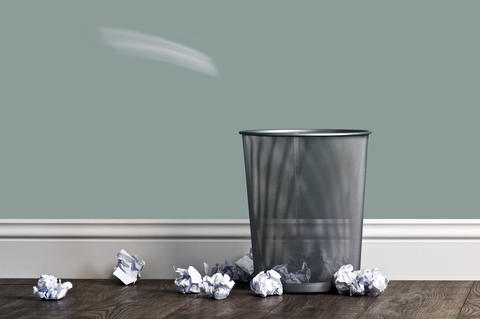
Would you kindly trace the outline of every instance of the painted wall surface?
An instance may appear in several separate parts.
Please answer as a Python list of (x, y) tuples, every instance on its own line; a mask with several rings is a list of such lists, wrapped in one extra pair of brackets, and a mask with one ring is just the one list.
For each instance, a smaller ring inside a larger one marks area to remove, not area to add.
[[(365, 210), (366, 218), (479, 218), (478, 198), (480, 174), (479, 122), (480, 88), (480, 1), (468, 1), (123, 1), (107, 1), (4, 1), (0, 3), (0, 218), (244, 218), (248, 217), (242, 146), (238, 130), (260, 128), (366, 128), (374, 132), (370, 139)], [(183, 44), (203, 52), (212, 58), (220, 75), (212, 76), (160, 61), (120, 54), (106, 44), (99, 28), (117, 28), (142, 32)]]

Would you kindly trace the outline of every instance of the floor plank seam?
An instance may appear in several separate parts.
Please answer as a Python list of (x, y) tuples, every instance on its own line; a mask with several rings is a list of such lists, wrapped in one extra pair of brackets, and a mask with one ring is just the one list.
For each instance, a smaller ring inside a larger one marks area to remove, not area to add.
[(267, 312), (266, 313), (262, 318), (267, 318), (269, 314), (275, 310), (275, 308), (272, 309)]
[(473, 281), (471, 286), (470, 287), (469, 293), (467, 295), (456, 317), (456, 319), (458, 319), (462, 313), (463, 309), (464, 308), (466, 304), (468, 299), (469, 299), (470, 295), (472, 292), (473, 288), (475, 285), (475, 281)]

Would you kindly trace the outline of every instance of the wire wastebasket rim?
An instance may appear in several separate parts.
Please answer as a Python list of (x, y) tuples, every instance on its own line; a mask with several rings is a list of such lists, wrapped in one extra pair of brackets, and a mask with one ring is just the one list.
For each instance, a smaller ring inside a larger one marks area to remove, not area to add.
[(283, 136), (287, 137), (292, 136), (362, 136), (371, 134), (371, 132), (367, 130), (357, 129), (260, 129), (256, 130), (243, 130), (238, 133), (242, 135), (265, 136)]

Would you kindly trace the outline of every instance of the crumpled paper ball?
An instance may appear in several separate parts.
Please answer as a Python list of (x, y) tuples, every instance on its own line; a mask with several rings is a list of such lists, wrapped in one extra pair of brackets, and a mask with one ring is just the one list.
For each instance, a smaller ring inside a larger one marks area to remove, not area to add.
[(259, 296), (266, 297), (272, 295), (283, 295), (283, 287), (281, 281), (281, 275), (273, 269), (266, 272), (263, 271), (257, 274), (250, 282), (250, 288), (252, 292), (256, 295), (261, 295)]
[(378, 268), (367, 269), (354, 271), (352, 264), (341, 266), (339, 270), (334, 275), (334, 284), (339, 294), (348, 294), (351, 296), (358, 296), (362, 295), (377, 296), (383, 292), (388, 285), (388, 280)]
[(73, 286), (71, 282), (61, 283), (61, 280), (56, 277), (52, 275), (41, 275), (36, 286), (33, 287), (33, 291), (34, 295), (40, 299), (47, 300), (59, 300), (63, 298), (66, 294)]
[(184, 294), (191, 293), (200, 293), (200, 286), (202, 282), (202, 276), (193, 266), (189, 266), (188, 269), (176, 268), (175, 271), (178, 275), (174, 282), (176, 287), (179, 292)]
[(254, 271), (254, 267), (252, 250), (250, 248), (250, 252), (241, 258), (236, 261), (235, 264), (237, 271), (237, 275), (239, 279), (239, 281), (243, 282), (247, 282), (251, 280), (253, 276)]
[(134, 283), (141, 278), (141, 272), (145, 265), (145, 261), (140, 259), (135, 255), (130, 255), (126, 250), (122, 249), (122, 250), (116, 254), (117, 260), (117, 265), (113, 273), (113, 275), (119, 279), (126, 285)]
[(385, 290), (388, 285), (389, 281), (378, 268), (374, 268), (370, 269), (361, 270), (358, 276), (358, 281), (364, 285), (368, 295), (373, 296), (377, 296)]
[(235, 283), (228, 274), (216, 273), (211, 276), (204, 276), (203, 281), (200, 285), (203, 292), (208, 296), (217, 300), (226, 299), (228, 296)]

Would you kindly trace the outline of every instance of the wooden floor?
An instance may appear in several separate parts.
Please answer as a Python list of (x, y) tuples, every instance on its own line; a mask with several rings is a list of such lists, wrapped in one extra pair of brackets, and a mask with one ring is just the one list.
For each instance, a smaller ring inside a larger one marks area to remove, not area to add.
[(19, 279), (0, 279), (0, 318), (197, 318), (369, 318), (480, 318), (480, 282), (466, 281), (391, 281), (386, 291), (380, 297), (352, 297), (329, 294), (311, 294), (297, 295), (293, 294), (264, 298), (251, 295), (247, 285), (236, 285), (228, 299), (215, 301), (200, 295), (181, 295), (176, 292), (172, 280), (142, 280), (133, 286), (123, 286), (118, 280), (70, 280), (74, 287), (62, 301), (40, 301), (34, 298), (31, 289), (37, 280)]

